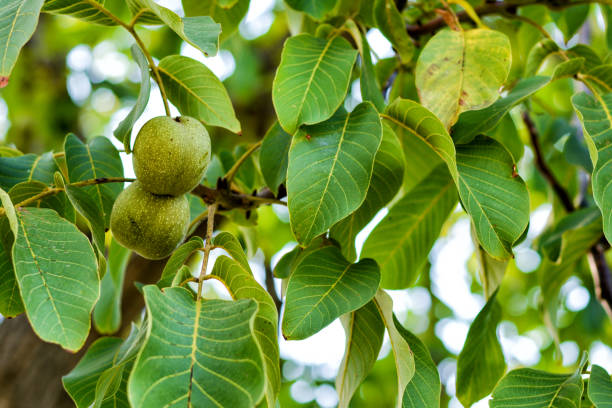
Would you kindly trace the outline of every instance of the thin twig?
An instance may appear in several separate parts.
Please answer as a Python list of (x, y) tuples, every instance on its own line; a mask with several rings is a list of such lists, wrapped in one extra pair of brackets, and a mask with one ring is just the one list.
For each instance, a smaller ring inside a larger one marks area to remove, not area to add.
[(528, 24), (532, 26), (538, 30), (542, 35), (544, 37), (549, 40), (554, 41), (549, 33), (540, 25), (533, 20), (524, 16), (518, 15), (505, 10), (500, 13), (503, 17), (520, 21)]
[(602, 243), (598, 243), (591, 248), (588, 257), (589, 265), (594, 283), (596, 296), (604, 308), (608, 315), (612, 318), (612, 273), (605, 257), (605, 248)]
[(133, 28), (137, 22), (138, 20), (142, 15), (150, 10), (146, 8), (142, 8), (133, 16), (129, 24), (129, 27)]
[(89, 5), (105, 15), (118, 25), (122, 27), (130, 33), (138, 45), (145, 56), (153, 73), (155, 81), (157, 82), (162, 98), (164, 104), (164, 108), (167, 116), (171, 115), (168, 101), (163, 83), (157, 67), (145, 45), (137, 33), (132, 23), (126, 23), (113, 14), (110, 10), (106, 9), (102, 4), (94, 0), (86, 0)]
[(261, 140), (254, 144), (239, 158), (225, 175), (224, 177), (227, 181), (230, 186), (231, 182), (241, 166), (253, 152), (255, 152), (262, 144)]
[(128, 30), (130, 32), (148, 61), (150, 67), (156, 81), (158, 85), (164, 106), (165, 112), (167, 116), (171, 116), (169, 105), (166, 93), (158, 68), (153, 60), (151, 55), (146, 48), (144, 44), (138, 35), (133, 27), (129, 27)]
[(273, 271), (269, 262), (270, 261), (266, 261), (264, 265), (265, 269), (265, 284), (267, 292), (269, 293), (276, 306), (278, 312), (280, 312), (282, 306), (282, 302), (277, 293), (274, 281)]
[(551, 186), (554, 192), (567, 212), (571, 212), (575, 210), (575, 207), (568, 193), (558, 181), (546, 163), (543, 156), (539, 142), (537, 129), (528, 112), (523, 112), (523, 120), (527, 128), (533, 148), (534, 148), (535, 162), (538, 169)]
[(212, 203), (208, 208), (207, 231), (205, 239), (205, 243), (203, 261), (200, 274), (198, 280), (198, 285), (197, 300), (201, 299), (203, 282), (207, 269), (208, 261), (212, 245), (212, 237), (214, 230), (214, 219), (215, 213), (217, 209), (217, 203)]
[[(601, 242), (590, 248), (588, 256), (589, 265), (593, 279), (597, 297), (607, 313), (612, 319), (612, 273), (606, 260), (605, 256), (605, 252), (608, 247)], [(534, 150), (536, 165), (538, 169), (552, 187), (554, 192), (566, 211), (570, 213), (576, 210), (568, 193), (556, 179), (544, 160), (542, 152), (539, 144), (537, 131), (533, 122), (527, 112), (523, 112), (523, 119), (527, 127)], [(602, 237), (602, 241), (606, 243), (605, 238)]]
[[(19, 202), (14, 204), (14, 207), (24, 207), (35, 202), (44, 198), (58, 193), (64, 191), (64, 188), (60, 187), (49, 187), (37, 194)], [(113, 177), (109, 177), (105, 178), (101, 178), (85, 180), (69, 184), (70, 186), (77, 187), (81, 187), (91, 185), (111, 183), (118, 182), (132, 182), (136, 179), (127, 178)], [(4, 208), (0, 208), (0, 217), (4, 216), (5, 212)]]

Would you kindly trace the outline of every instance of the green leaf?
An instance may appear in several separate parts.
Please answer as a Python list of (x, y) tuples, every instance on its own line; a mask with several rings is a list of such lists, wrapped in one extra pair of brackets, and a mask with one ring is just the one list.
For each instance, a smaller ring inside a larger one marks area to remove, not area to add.
[[(211, 275), (217, 277), (227, 288), (233, 299), (253, 299), (258, 303), (259, 307), (255, 318), (254, 329), (257, 340), (263, 353), (266, 385), (265, 390), (267, 406), (271, 408), (275, 407), (277, 396), (280, 390), (281, 380), (279, 357), (279, 350), (277, 338), (278, 320), (278, 312), (275, 304), (267, 291), (259, 285), (252, 275), (250, 269), (244, 269), (240, 262), (225, 256), (220, 256), (216, 261)], [(238, 244), (237, 240), (230, 233), (221, 232), (229, 237)]]
[(339, 399), (338, 408), (347, 408), (353, 395), (361, 383), (369, 373), (377, 359), (382, 344), (385, 327), (374, 302), (371, 301), (364, 306), (348, 314), (342, 315), (340, 318), (346, 334), (346, 343), (344, 356), (336, 378), (335, 384)]
[(65, 188), (65, 193), (71, 203), (79, 214), (84, 218), (91, 233), (92, 240), (99, 253), (103, 254), (105, 251), (105, 223), (104, 216), (100, 208), (100, 204), (95, 201), (95, 198), (82, 188), (66, 185), (58, 171), (57, 186)]
[(127, 153), (131, 152), (131, 134), (134, 124), (142, 114), (144, 111), (148, 102), (151, 88), (150, 82), (149, 65), (144, 53), (135, 43), (131, 48), (131, 52), (135, 62), (138, 64), (141, 73), (140, 90), (135, 105), (125, 118), (120, 122), (114, 133), (116, 138), (123, 142), (124, 148)]
[(426, 346), (422, 343), (420, 339), (403, 327), (399, 322), (395, 316), (393, 316), (396, 329), (407, 343), (414, 354), (415, 366), (415, 373), (413, 377), (407, 385), (402, 398), (402, 408), (439, 407), (440, 403), (441, 386), (440, 379), (437, 368)]
[(379, 289), (374, 299), (375, 304), (387, 330), (395, 362), (397, 373), (397, 387), (398, 393), (396, 407), (402, 407), (403, 399), (407, 386), (414, 377), (416, 369), (415, 357), (406, 339), (398, 329), (396, 325), (396, 320), (393, 314), (393, 302), (390, 296), (383, 290)]
[(174, 277), (171, 283), (170, 287), (182, 286), (193, 278), (193, 276), (191, 268), (187, 265), (182, 265)]
[(198, 406), (252, 407), (261, 400), (264, 390), (264, 378), (262, 356), (254, 332), (254, 326), (258, 305), (252, 300), (225, 301), (201, 299), (196, 301), (188, 290), (180, 287), (167, 288), (162, 292), (156, 285), (148, 285), (143, 288), (150, 325), (145, 342), (136, 360), (128, 385), (129, 401), (134, 408), (179, 404)]
[[(126, 0), (127, 5), (130, 10), (132, 16), (138, 15), (137, 23), (145, 24), (160, 25), (165, 23), (156, 15), (152, 12), (143, 4), (142, 0)], [(148, 10), (143, 12), (142, 10)]]
[(573, 77), (582, 70), (585, 62), (585, 58), (572, 58), (557, 65), (554, 70), (552, 80), (557, 80), (562, 78)]
[(100, 9), (104, 6), (105, 0), (45, 0), (45, 3), (42, 9), (42, 11), (47, 13), (69, 15), (87, 22), (96, 24), (109, 26), (116, 25), (116, 22)]
[(377, 82), (369, 44), (365, 35), (361, 32), (362, 49), (362, 53), (360, 54), (361, 60), (360, 85), (362, 98), (363, 100), (372, 102), (379, 112), (384, 111), (385, 103), (381, 90)]
[(565, 9), (559, 12), (551, 11), (551, 17), (557, 26), (561, 31), (563, 33), (565, 42), (567, 42), (575, 35), (585, 22), (589, 13), (590, 5), (588, 4), (584, 4)]
[(119, 338), (113, 337), (102, 337), (94, 342), (88, 349), (83, 357), (70, 373), (62, 378), (63, 385), (75, 404), (77, 408), (87, 408), (91, 406), (95, 399), (96, 391), (96, 385), (100, 376), (108, 369), (112, 367), (114, 359), (123, 341)]
[(383, 34), (393, 45), (396, 48), (400, 58), (403, 63), (409, 63), (413, 56), (415, 47), (407, 33), (404, 21), (398, 9), (394, 0), (375, 0), (373, 11), (377, 26)]
[(385, 206), (395, 195), (401, 186), (404, 170), (405, 160), (399, 140), (386, 122), (383, 126), (383, 134), (381, 144), (376, 154), (371, 181), (364, 202), (356, 211), (333, 226), (330, 232), (331, 237), (340, 243), (343, 255), (350, 261), (354, 261), (356, 257), (355, 239), (358, 233), (367, 225), (377, 212)]
[(58, 216), (52, 209), (23, 208), (17, 215), (20, 229), (12, 251), (14, 268), (28, 318), (35, 332), (45, 341), (59, 344), (67, 350), (76, 351), (84, 344), (90, 329), (90, 315), (99, 295), (99, 286), (96, 256), (87, 238), (71, 223)]
[(8, 83), (11, 72), (17, 60), (20, 50), (28, 41), (34, 32), (37, 25), (40, 11), (43, 4), (43, 0), (8, 0), (2, 2), (0, 9), (0, 21), (2, 21), (2, 28), (0, 28), (0, 59), (2, 62), (0, 69), (0, 88), (5, 87)]
[(612, 92), (612, 64), (603, 64), (591, 69), (587, 72), (581, 72), (581, 77), (582, 81), (586, 82), (598, 92), (603, 93), (608, 93)]
[(153, 12), (162, 21), (180, 37), (188, 43), (201, 51), (206, 55), (216, 55), (219, 44), (219, 36), (221, 32), (221, 25), (216, 23), (211, 16), (186, 17), (182, 18), (172, 11), (164, 7), (160, 6), (153, 0), (139, 0), (141, 4)]
[(291, 145), (292, 137), (282, 129), (278, 122), (275, 122), (265, 135), (262, 145), (260, 149), (259, 162), (262, 174), (267, 185), (274, 194), (278, 194), (278, 187), (285, 182), (287, 176), (288, 158), (289, 149)]
[(612, 243), (612, 149), (608, 149), (612, 139), (612, 93), (601, 95), (597, 94), (593, 97), (585, 93), (580, 93), (572, 97), (572, 103), (583, 125), (593, 164), (592, 185), (594, 198), (603, 215), (603, 230), (608, 241)]
[(331, 246), (335, 244), (331, 241), (322, 237), (316, 237), (307, 248), (303, 248), (298, 245), (296, 246), (279, 260), (274, 269), (274, 276), (281, 279), (289, 278), (304, 258), (311, 252), (322, 248), (326, 246)]
[(129, 336), (124, 340), (113, 337), (103, 337), (92, 344), (74, 369), (62, 378), (64, 387), (78, 408), (129, 408), (127, 396), (127, 380), (137, 353), (144, 340), (146, 329), (146, 323), (140, 327), (133, 324)]
[(236, 31), (241, 21), (248, 11), (250, 0), (236, 0), (232, 6), (224, 7), (228, 4), (223, 4), (218, 0), (182, 0), (184, 11), (187, 16), (210, 16), (216, 22), (221, 24), (222, 30), (220, 40), (223, 41)]
[(170, 101), (176, 105), (181, 113), (198, 119), (207, 125), (223, 127), (235, 133), (239, 133), (241, 128), (236, 116), (230, 99), (225, 88), (221, 82), (204, 64), (187, 57), (175, 55), (163, 58), (158, 66), (163, 83)]
[[(586, 255), (590, 248), (601, 239), (602, 226), (598, 211), (591, 208), (586, 208), (572, 213), (560, 220), (552, 232), (552, 237), (560, 235), (559, 249), (550, 248), (555, 245), (548, 240), (548, 252), (550, 256), (559, 255), (552, 260), (545, 255), (537, 273), (542, 293), (543, 301), (552, 322), (556, 323), (559, 290), (563, 284), (575, 271), (575, 263)], [(550, 235), (546, 238), (551, 239)]]
[(584, 44), (578, 44), (567, 50), (568, 57), (573, 58), (580, 58), (580, 57), (585, 59), (584, 68), (585, 71), (589, 71), (603, 64), (602, 60), (598, 54), (593, 48), (588, 46)]
[(240, 243), (236, 237), (230, 233), (226, 232), (222, 232), (213, 238), (213, 244), (222, 248), (226, 250), (231, 257), (237, 262), (242, 269), (252, 275), (248, 261), (245, 253)]
[(0, 157), (16, 157), (21, 156), (24, 154), (22, 152), (17, 149), (6, 146), (0, 146)]
[(321, 20), (335, 7), (337, 0), (315, 0), (317, 1), (309, 0), (285, 0), (285, 3), (295, 10), (307, 13), (315, 19), (317, 20)]
[(589, 380), (588, 391), (588, 395), (590, 399), (594, 404), (596, 408), (612, 408), (612, 382), (610, 376), (604, 368), (594, 364), (591, 368), (591, 374)]
[(475, 111), (469, 111), (462, 114), (456, 124), (453, 126), (451, 134), (456, 144), (469, 143), (476, 135), (484, 133), (494, 128), (509, 111), (515, 106), (520, 103), (550, 82), (550, 78), (542, 75), (523, 79), (518, 83), (506, 97), (498, 100), (490, 106), (484, 109)]
[(457, 204), (457, 194), (454, 183), (445, 165), (441, 164), (428, 175), (422, 182), (409, 192), (391, 208), (388, 214), (376, 227), (368, 237), (364, 245), (362, 256), (375, 259), (380, 266), (382, 276), (381, 287), (385, 288), (400, 289), (411, 286), (416, 280), (427, 259), (428, 254), (435, 241), (438, 237), (445, 221)]
[(325, 327), (342, 314), (348, 313), (361, 307), (370, 301), (375, 294), (380, 280), (380, 273), (378, 267), (372, 259), (364, 259), (354, 265), (345, 260), (337, 246), (326, 246), (321, 248), (314, 250), (304, 257), (290, 277), (287, 287), (285, 309), (282, 325), (283, 336), (287, 339), (304, 339), (316, 333)]
[(423, 105), (434, 113), (447, 128), (455, 123), (460, 113), (471, 110), (479, 110), (491, 105), (499, 96), (499, 89), (508, 76), (511, 64), (511, 55), (510, 42), (507, 36), (500, 32), (487, 29), (479, 29), (455, 31), (445, 28), (431, 38), (420, 53), (415, 70), (416, 84)]
[(370, 102), (360, 103), (350, 114), (340, 110), (329, 120), (323, 123), (302, 128), (294, 137), (289, 153), (288, 175), (287, 179), (288, 205), (292, 230), (299, 243), (306, 246), (316, 237), (357, 209), (364, 201), (370, 183), (375, 155), (382, 140), (382, 126), (376, 110)]
[[(488, 300), (493, 295), (501, 283), (505, 274), (509, 261), (508, 259), (500, 260), (494, 258), (485, 251), (479, 243), (475, 242), (476, 250), (476, 255), (478, 260), (480, 280), (481, 280), (485, 296)], [(472, 237), (476, 241), (474, 228), (472, 222)]]
[[(510, 153), (515, 163), (518, 163), (523, 156), (525, 146), (522, 140), (517, 127), (510, 114), (503, 116), (501, 120), (494, 128), (487, 131), (483, 134), (496, 140), (504, 146)], [(572, 154), (581, 158), (581, 153), (583, 153), (587, 150), (577, 141), (576, 137), (569, 139), (564, 148), (566, 150), (571, 149)], [(574, 151), (575, 145), (568, 141), (576, 141), (577, 146)]]
[[(74, 222), (74, 210), (64, 192), (58, 192), (56, 193), (37, 200), (27, 205), (28, 206), (40, 208), (49, 208), (55, 210), (62, 217)], [(16, 184), (9, 190), (9, 194), (13, 203), (19, 203), (31, 198), (51, 188), (42, 182), (32, 180), (34, 181), (27, 181)]]
[[(381, 115), (391, 126), (402, 142), (406, 157), (414, 158), (414, 160), (420, 160), (416, 152), (428, 155), (427, 162), (422, 163), (421, 172), (426, 168), (432, 169), (438, 164), (436, 158), (445, 161), (453, 179), (457, 180), (457, 169), (455, 155), (455, 147), (452, 140), (447, 131), (437, 117), (424, 107), (416, 102), (405, 99), (397, 99), (388, 106), (385, 114)], [(409, 167), (412, 160), (407, 160)]]
[[(114, 177), (123, 177), (123, 166), (118, 151), (106, 137), (96, 137), (86, 145), (73, 134), (69, 134), (66, 138), (64, 145), (66, 163), (68, 170), (68, 178), (70, 183), (86, 180)], [(123, 183), (104, 183), (79, 188), (93, 198), (104, 221), (104, 227), (108, 229), (110, 221), (110, 215), (114, 201), (123, 189)]]
[(19, 235), (19, 229), (18, 222), (14, 206), (9, 196), (4, 190), (0, 189), (0, 200), (5, 213), (0, 220), (0, 314), (8, 318), (16, 316), (24, 312), (24, 308), (16, 278), (12, 261), (12, 248), (15, 241), (15, 237)]
[(520, 400), (521, 406), (537, 408), (559, 408), (580, 407), (583, 388), (583, 382), (581, 376), (582, 363), (573, 374), (555, 374), (528, 368), (523, 368), (511, 371), (499, 382), (493, 391), (492, 398), (489, 402), (490, 408), (505, 408), (516, 407), (516, 403)]
[(516, 173), (514, 161), (509, 152), (497, 141), (488, 137), (478, 136), (469, 144), (457, 146), (457, 166), (459, 174), (458, 189), (462, 204), (474, 222), (476, 235), (483, 248), (494, 257), (504, 259), (511, 256), (512, 246), (521, 236), (529, 223), (529, 196), (525, 183)]
[(559, 49), (558, 45), (553, 41), (549, 39), (543, 39), (532, 47), (528, 55), (526, 64), (525, 65), (525, 77), (530, 77), (536, 75), (539, 70), (548, 56), (553, 53), (556, 53)]
[(201, 237), (193, 236), (189, 240), (178, 247), (172, 254), (168, 260), (162, 272), (161, 277), (157, 284), (160, 289), (171, 286), (173, 280), (181, 267), (193, 253), (199, 249), (204, 247), (204, 242)]
[(112, 239), (109, 247), (108, 254), (107, 272), (101, 281), (100, 292), (100, 298), (94, 309), (93, 317), (94, 325), (97, 331), (103, 334), (109, 334), (117, 332), (121, 324), (121, 299), (123, 291), (123, 283), (126, 270), (131, 251), (119, 245), (115, 239)]
[(58, 168), (53, 158), (53, 153), (46, 153), (40, 156), (29, 154), (13, 157), (0, 157), (0, 188), (8, 191), (17, 184), (26, 181), (39, 181), (45, 184), (52, 184), (54, 180), (53, 175)]
[(287, 133), (293, 134), (300, 125), (318, 123), (330, 118), (342, 103), (347, 93), (351, 72), (357, 53), (344, 38), (336, 36), (328, 39), (318, 38), (308, 34), (301, 34), (289, 38), (285, 43), (281, 57), (281, 61), (273, 81), (272, 97), (274, 105), (280, 124)]
[(504, 355), (497, 337), (497, 327), (501, 319), (501, 308), (496, 299), (496, 291), (473, 321), (468, 332), (467, 338), (457, 360), (457, 372), (456, 395), (464, 406), (470, 406), (488, 395), (505, 372), (506, 366)]

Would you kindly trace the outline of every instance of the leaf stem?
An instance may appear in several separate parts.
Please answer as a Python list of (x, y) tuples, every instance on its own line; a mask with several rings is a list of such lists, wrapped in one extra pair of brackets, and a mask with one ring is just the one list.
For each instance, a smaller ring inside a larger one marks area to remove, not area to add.
[(129, 26), (125, 26), (128, 31), (130, 32), (145, 56), (148, 62), (155, 79), (158, 85), (163, 102), (166, 115), (171, 116), (169, 105), (167, 98), (166, 92), (158, 69), (150, 54), (146, 48), (144, 44), (138, 35), (133, 27)]
[[(15, 204), (14, 207), (23, 207), (49, 196), (56, 194), (64, 190), (64, 188), (58, 187), (48, 187), (48, 188), (35, 195)], [(113, 177), (106, 178), (91, 179), (73, 183), (68, 184), (71, 186), (77, 187), (81, 187), (90, 185), (110, 183), (117, 182), (132, 182), (136, 179)], [(5, 215), (5, 211), (4, 208), (0, 208), (0, 217)]]
[(229, 186), (231, 182), (242, 164), (245, 162), (248, 157), (262, 145), (262, 139), (249, 148), (234, 164), (226, 174), (224, 177), (227, 181)]
[[(133, 18), (130, 24), (126, 23), (113, 14), (110, 10), (106, 9), (102, 4), (94, 0), (85, 0), (89, 5), (95, 8), (109, 18), (115, 23), (123, 28), (130, 33), (140, 48), (147, 59), (155, 80), (158, 84), (164, 105), (164, 108), (167, 116), (171, 116), (168, 102), (165, 90), (157, 67), (145, 45), (137, 33), (134, 27), (135, 20)], [(140, 12), (135, 16), (139, 16)]]
[(129, 27), (133, 29), (139, 18), (145, 13), (150, 10), (146, 8), (142, 8), (133, 16), (129, 24)]
[(214, 230), (214, 219), (215, 213), (217, 209), (217, 203), (213, 203), (208, 207), (207, 222), (207, 231), (205, 239), (205, 243), (203, 260), (200, 274), (198, 279), (198, 283), (197, 300), (201, 299), (204, 276), (206, 275), (207, 268), (210, 252), (212, 248), (212, 237)]
[(575, 207), (569, 194), (559, 182), (554, 175), (546, 163), (543, 156), (538, 137), (538, 133), (534, 123), (527, 111), (523, 115), (523, 120), (527, 128), (534, 151), (536, 167), (544, 177), (552, 188), (564, 208), (567, 212), (571, 212), (575, 210)]

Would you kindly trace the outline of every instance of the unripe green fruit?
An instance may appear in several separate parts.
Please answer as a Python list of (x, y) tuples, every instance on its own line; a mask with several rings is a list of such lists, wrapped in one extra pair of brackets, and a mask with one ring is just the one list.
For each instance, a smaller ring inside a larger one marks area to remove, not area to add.
[(112, 208), (110, 223), (113, 235), (118, 242), (125, 247), (135, 251), (145, 258), (150, 259), (161, 259), (166, 257), (184, 240), (190, 221), (190, 212), (187, 197), (183, 195), (176, 197), (155, 195), (143, 189), (140, 181), (135, 181), (118, 196)]
[(173, 118), (166, 116), (150, 119), (140, 130), (135, 141), (133, 152), (133, 164), (135, 175), (142, 184), (143, 188), (155, 194), (178, 196), (191, 191), (202, 179), (210, 161), (211, 151), (210, 138), (206, 129), (198, 120), (187, 116)]

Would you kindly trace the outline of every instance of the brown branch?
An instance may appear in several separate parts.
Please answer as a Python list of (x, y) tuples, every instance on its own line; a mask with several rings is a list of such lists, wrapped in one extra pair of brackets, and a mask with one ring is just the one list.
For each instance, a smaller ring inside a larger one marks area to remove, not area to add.
[[(558, 10), (577, 5), (594, 3), (605, 4), (611, 4), (612, 2), (608, 0), (583, 0), (575, 1), (561, 0), (544, 2), (535, 0), (510, 0), (508, 1), (488, 3), (475, 7), (474, 10), (478, 16), (497, 14), (503, 15), (508, 13), (515, 14), (518, 7), (533, 5), (543, 5), (551, 9)], [(408, 25), (406, 29), (409, 35), (415, 38), (425, 34), (432, 33), (445, 26), (446, 24), (443, 17), (437, 17), (421, 25)], [(460, 21), (469, 21), (470, 19), (465, 10), (456, 13), (457, 17)]]
[(551, 186), (554, 192), (567, 212), (571, 212), (575, 210), (575, 207), (568, 193), (556, 178), (546, 163), (542, 153), (538, 138), (538, 133), (534, 123), (528, 113), (529, 112), (523, 112), (523, 118), (529, 134), (531, 143), (534, 149), (535, 161), (536, 166), (541, 173)]
[[(605, 257), (605, 252), (609, 247), (605, 238), (603, 236), (601, 241), (593, 246), (589, 251), (588, 257), (589, 265), (594, 282), (595, 292), (598, 299), (609, 316), (612, 318), (612, 273)], [(576, 210), (568, 193), (557, 180), (548, 166), (545, 161), (539, 144), (538, 135), (536, 128), (528, 113), (524, 111), (523, 119), (527, 127), (534, 150), (536, 167), (548, 182), (565, 209), (569, 213)]]
[(280, 316), (280, 311), (282, 306), (282, 302), (277, 293), (274, 282), (274, 278), (273, 271), (269, 262), (264, 262), (265, 272), (265, 284), (267, 292), (269, 293), (276, 306), (277, 310)]
[[(596, 296), (608, 314), (612, 319), (612, 273), (605, 257), (605, 253), (606, 245), (600, 242), (592, 247), (588, 255), (588, 260), (594, 283)], [(601, 239), (605, 242), (605, 237)]]
[(286, 205), (286, 202), (274, 197), (268, 189), (264, 189), (251, 195), (236, 192), (229, 189), (225, 179), (219, 179), (216, 190), (199, 184), (191, 193), (201, 198), (207, 204), (217, 203), (220, 211), (240, 208), (238, 209), (249, 210), (254, 209), (261, 205), (272, 204)]

